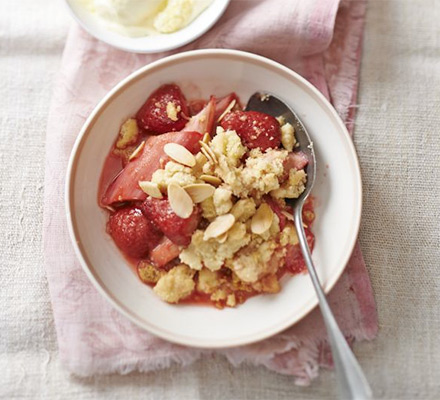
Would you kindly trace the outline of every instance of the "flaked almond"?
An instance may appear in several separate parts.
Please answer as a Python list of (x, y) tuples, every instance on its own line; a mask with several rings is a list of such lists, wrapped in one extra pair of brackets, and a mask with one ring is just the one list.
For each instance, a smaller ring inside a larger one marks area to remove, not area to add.
[(129, 159), (130, 162), (132, 160), (139, 156), (143, 149), (145, 145), (145, 141), (143, 141), (133, 152), (130, 156)]
[(218, 162), (217, 158), (215, 154), (211, 148), (210, 148), (208, 144), (204, 143), (203, 141), (199, 141), (202, 150), (205, 150), (206, 154), (207, 152), (216, 165)]
[(187, 192), (183, 188), (178, 185), (174, 183), (170, 183), (168, 186), (168, 198), (170, 205), (172, 209), (179, 217), (183, 218), (187, 218), (192, 214), (193, 210), (194, 204), (191, 198)]
[(263, 234), (269, 229), (272, 224), (274, 216), (271, 207), (267, 203), (263, 203), (258, 209), (252, 218), (251, 223), (251, 231), (255, 234)]
[[(194, 155), (187, 149), (183, 146), (179, 144), (175, 143), (169, 143), (164, 146), (164, 152), (174, 161), (186, 166), (190, 167), (194, 167), (196, 164), (196, 159)], [(166, 158), (165, 163), (166, 165)]]
[(164, 147), (164, 152), (171, 158), (175, 161), (186, 166), (192, 167), (196, 165), (196, 160), (193, 154), (183, 146), (179, 144), (175, 143), (167, 143)]
[(207, 227), (204, 233), (204, 241), (208, 240), (212, 238), (217, 238), (225, 233), (234, 225), (235, 221), (235, 217), (231, 214), (224, 214), (226, 215), (219, 216)]
[(216, 238), (217, 242), (219, 242), (221, 244), (225, 243), (228, 237), (228, 232), (225, 233), (221, 235)]
[(108, 211), (113, 212), (115, 211), (115, 208), (111, 207), (113, 206), (105, 205), (104, 208), (106, 208)]
[(207, 161), (208, 161), (206, 156), (202, 153), (201, 152), (197, 153), (195, 157), (196, 161), (196, 166), (200, 167), (199, 168), (203, 167), (204, 163), (205, 165)]
[(215, 187), (211, 185), (207, 184), (191, 184), (184, 187), (184, 188), (190, 196), (192, 199), (194, 203), (199, 203), (213, 195), (215, 191)]
[(203, 174), (203, 168), (204, 166), (208, 161), (207, 157), (201, 152), (200, 152), (195, 155), (196, 163), (192, 170), (193, 175), (197, 177), (202, 174)]
[(203, 137), (202, 139), (202, 143), (203, 142), (207, 144), (211, 141), (211, 137), (209, 133), (207, 132), (206, 132)]
[(292, 221), (294, 221), (294, 219), (293, 215), (284, 210), (280, 212), (289, 220)]
[(232, 110), (236, 103), (236, 101), (237, 100), (233, 99), (230, 104), (229, 104), (225, 110), (220, 116), (217, 121), (218, 122), (220, 122), (225, 116), (228, 113)]
[(201, 148), (200, 152), (204, 155), (208, 162), (213, 163), (211, 164), (215, 164), (215, 162), (212, 158), (210, 154), (203, 148)]
[(222, 182), (222, 180), (216, 176), (203, 174), (203, 175), (200, 176), (200, 179), (207, 183), (208, 183), (216, 187), (220, 185)]
[(162, 198), (163, 196), (159, 187), (156, 183), (151, 182), (147, 181), (139, 181), (139, 187), (148, 195), (155, 198)]

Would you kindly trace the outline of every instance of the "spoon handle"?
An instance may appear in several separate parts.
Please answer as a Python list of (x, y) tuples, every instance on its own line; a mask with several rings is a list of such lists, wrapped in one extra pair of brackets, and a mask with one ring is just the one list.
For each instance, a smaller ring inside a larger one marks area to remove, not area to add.
[(319, 304), (328, 334), (338, 381), (338, 385), (341, 399), (354, 399), (358, 400), (368, 399), (372, 399), (372, 391), (362, 370), (339, 327), (329, 306), (322, 288), (311, 257), (302, 222), (302, 202), (297, 204), (294, 210), (294, 219), (300, 245), (308, 271), (314, 286), (319, 302)]

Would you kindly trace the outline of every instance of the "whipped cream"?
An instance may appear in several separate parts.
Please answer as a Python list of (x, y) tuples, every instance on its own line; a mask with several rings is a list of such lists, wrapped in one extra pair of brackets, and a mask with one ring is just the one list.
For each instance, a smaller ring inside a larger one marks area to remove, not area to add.
[(106, 28), (126, 36), (137, 37), (167, 33), (173, 33), (187, 26), (211, 4), (213, 0), (73, 0), (78, 4), (86, 9), (98, 18), (99, 22), (103, 24)]

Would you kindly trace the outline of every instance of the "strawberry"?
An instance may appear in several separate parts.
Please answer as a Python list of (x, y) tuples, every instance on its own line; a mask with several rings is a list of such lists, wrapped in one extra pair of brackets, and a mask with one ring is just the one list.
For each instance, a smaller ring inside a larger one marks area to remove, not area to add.
[(272, 116), (256, 111), (235, 111), (227, 114), (220, 123), (224, 129), (235, 130), (240, 137), (244, 145), (250, 149), (259, 148), (263, 151), (272, 148), (278, 148), (281, 143), (281, 135), (280, 126), (277, 120)]
[(169, 263), (169, 262), (173, 260), (180, 254), (180, 250), (178, 246), (171, 241), (166, 237), (164, 236), (160, 242), (155, 248), (151, 250), (150, 255), (150, 260), (158, 267), (162, 267)]
[[(149, 133), (156, 134), (160, 134), (173, 131), (180, 131), (186, 125), (188, 113), (188, 108), (185, 97), (178, 86), (174, 84), (166, 84), (161, 86), (154, 92), (150, 96), (138, 112), (136, 116), (137, 121), (140, 127)], [(174, 110), (174, 116), (169, 110)]]
[(107, 226), (107, 230), (119, 248), (126, 254), (133, 257), (145, 257), (159, 242), (162, 237), (162, 233), (145, 217), (140, 209), (135, 206), (130, 206), (120, 209), (111, 214)]
[(141, 207), (144, 214), (156, 227), (164, 233), (164, 235), (177, 245), (188, 246), (191, 241), (191, 236), (197, 227), (201, 217), (199, 208), (195, 207), (190, 217), (184, 219), (176, 215), (172, 209), (167, 198), (161, 199), (147, 197), (147, 198)]

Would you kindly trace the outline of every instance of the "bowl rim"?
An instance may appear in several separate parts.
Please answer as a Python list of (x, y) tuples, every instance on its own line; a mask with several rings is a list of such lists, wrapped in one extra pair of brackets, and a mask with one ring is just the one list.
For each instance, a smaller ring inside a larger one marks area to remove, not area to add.
[[(116, 43), (110, 38), (91, 25), (88, 24), (79, 16), (70, 3), (71, 0), (64, 0), (65, 7), (74, 20), (87, 32), (95, 38), (117, 49), (138, 54), (153, 54), (177, 49), (186, 45), (196, 40), (202, 36), (207, 32), (215, 25), (225, 12), (230, 3), (231, 0), (223, 0), (223, 4), (220, 6), (216, 16), (211, 22), (184, 40), (174, 42), (174, 43), (155, 49), (140, 48), (136, 46), (128, 44), (131, 40), (138, 39), (127, 36), (125, 41), (127, 45), (126, 46)], [(188, 26), (196, 22), (200, 16), (199, 14)], [(176, 35), (179, 31), (171, 33)], [(214, 4), (210, 4), (211, 7)]]
[(167, 65), (186, 60), (194, 60), (206, 58), (230, 58), (251, 63), (274, 70), (289, 79), (306, 86), (325, 110), (335, 121), (344, 137), (355, 168), (353, 185), (357, 199), (354, 205), (355, 219), (351, 226), (351, 238), (342, 259), (342, 268), (328, 279), (323, 290), (327, 295), (339, 279), (345, 269), (354, 249), (360, 228), (362, 205), (362, 185), (359, 161), (352, 139), (345, 125), (332, 105), (317, 88), (297, 73), (277, 62), (262, 56), (247, 52), (237, 50), (217, 49), (204, 49), (184, 52), (166, 57), (138, 69), (114, 86), (95, 107), (83, 125), (72, 149), (67, 168), (65, 187), (65, 204), (68, 229), (75, 253), (84, 271), (99, 293), (116, 309), (137, 326), (157, 336), (174, 343), (200, 348), (229, 348), (258, 342), (274, 335), (292, 326), (300, 321), (318, 305), (318, 298), (314, 297), (302, 308), (294, 318), (290, 317), (277, 324), (262, 331), (245, 336), (241, 336), (237, 339), (214, 340), (208, 339), (202, 340), (183, 335), (177, 334), (148, 323), (135, 315), (113, 295), (106, 290), (104, 285), (95, 271), (82, 246), (75, 218), (74, 199), (74, 188), (76, 171), (82, 148), (95, 122), (104, 111), (105, 107), (109, 102), (129, 85), (133, 85), (146, 74), (151, 73)]

